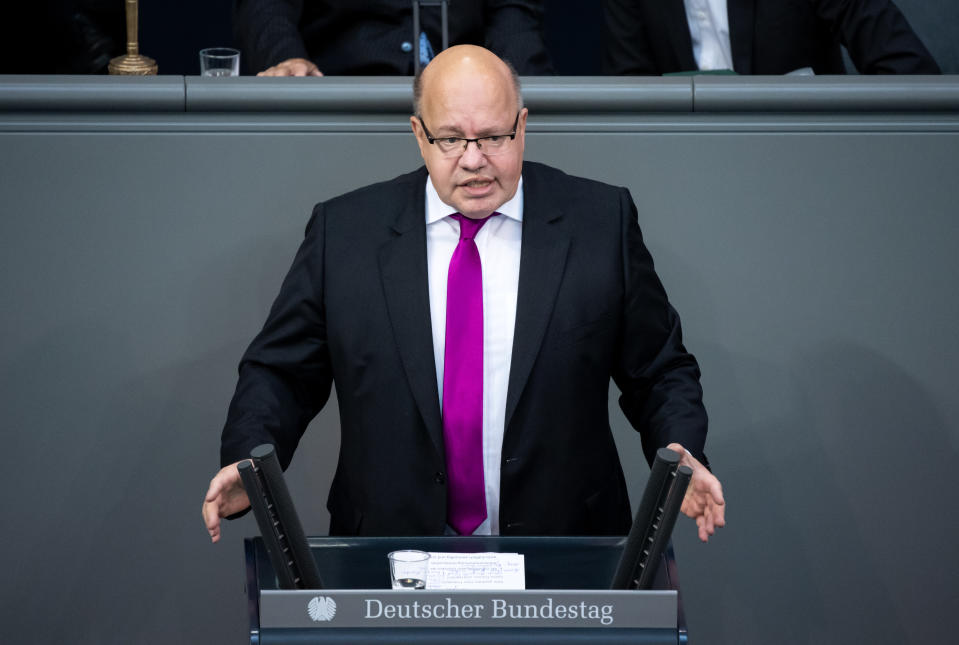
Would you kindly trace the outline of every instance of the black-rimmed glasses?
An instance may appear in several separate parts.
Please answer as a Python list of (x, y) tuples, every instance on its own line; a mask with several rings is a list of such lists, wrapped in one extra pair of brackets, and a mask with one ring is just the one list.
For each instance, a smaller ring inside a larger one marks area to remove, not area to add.
[(518, 111), (510, 133), (491, 135), (475, 138), (471, 138), (447, 136), (437, 137), (432, 136), (421, 117), (417, 116), (422, 126), (428, 142), (432, 145), (436, 145), (442, 154), (447, 157), (457, 157), (464, 154), (470, 142), (475, 143), (480, 152), (488, 156), (500, 154), (509, 149), (508, 142), (514, 140), (516, 135), (516, 127), (518, 123), (519, 113)]

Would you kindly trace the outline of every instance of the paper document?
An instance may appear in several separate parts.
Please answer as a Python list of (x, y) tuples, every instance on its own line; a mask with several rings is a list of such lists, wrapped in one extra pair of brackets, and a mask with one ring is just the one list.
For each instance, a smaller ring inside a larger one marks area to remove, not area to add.
[(523, 554), (513, 553), (464, 553), (430, 552), (426, 589), (480, 589), (525, 590), (525, 563)]

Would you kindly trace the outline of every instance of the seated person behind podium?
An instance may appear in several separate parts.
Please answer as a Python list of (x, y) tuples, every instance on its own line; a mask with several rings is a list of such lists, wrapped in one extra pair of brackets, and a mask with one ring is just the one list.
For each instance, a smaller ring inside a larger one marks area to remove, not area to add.
[(611, 377), (621, 391), (620, 406), (640, 435), (649, 462), (659, 447), (670, 446), (694, 472), (681, 511), (695, 519), (702, 541), (725, 523), (722, 486), (704, 464), (707, 425), (697, 363), (682, 345), (679, 317), (667, 299), (641, 235), (629, 190), (571, 176), (539, 163), (523, 162), (526, 116), (515, 72), (488, 50), (464, 44), (441, 52), (415, 81), (412, 129), (426, 167), (316, 205), (303, 241), (264, 326), (241, 360), (239, 380), (222, 436), (221, 469), (212, 480), (201, 511), (213, 542), (221, 536), (220, 520), (249, 507), (236, 466), (257, 444), (273, 443), (285, 469), (306, 426), (326, 402), (335, 382), (341, 422), (341, 449), (328, 501), (331, 535), (624, 535), (632, 521), (625, 480), (609, 425), (608, 390)]
[(898, 8), (889, 0), (604, 0), (606, 29), (604, 70), (607, 74), (647, 75), (714, 70), (732, 70), (739, 74), (756, 75), (777, 75), (791, 73), (846, 74), (840, 44), (845, 46), (858, 71), (863, 74), (940, 74), (940, 69)]
[[(250, 69), (262, 76), (381, 75), (414, 75), (414, 55), (425, 65), (442, 43), (441, 12), (440, 7), (422, 7), (420, 13), (421, 43), (413, 43), (413, 13), (411, 0), (380, 0), (374, 3), (358, 3), (352, 0), (236, 0), (234, 15), (234, 32)], [(456, 0), (448, 4), (448, 31), (450, 44), (471, 44), (484, 45), (508, 61), (523, 75), (554, 74), (542, 35), (543, 2), (539, 0)]]

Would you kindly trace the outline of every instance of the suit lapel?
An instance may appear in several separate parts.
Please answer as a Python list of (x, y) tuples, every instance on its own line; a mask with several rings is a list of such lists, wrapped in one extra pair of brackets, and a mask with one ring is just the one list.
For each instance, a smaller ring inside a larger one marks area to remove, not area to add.
[[(411, 392), (437, 451), (443, 455), (444, 446), (433, 350), (427, 272), (424, 194), (420, 182), (416, 182), (413, 195), (393, 226), (394, 238), (379, 251), (379, 268), (394, 337)], [(505, 428), (508, 427), (541, 347), (552, 313), (565, 268), (570, 236), (557, 225), (563, 216), (563, 205), (539, 182), (539, 173), (527, 164), (524, 168), (524, 199), (523, 232), (515, 328), (506, 406)]]
[(421, 172), (422, 181), (413, 182), (414, 194), (396, 220), (393, 227), (395, 237), (381, 248), (379, 254), (379, 265), (386, 302), (397, 348), (407, 377), (409, 386), (432, 440), (441, 456), (444, 451), (432, 338), (427, 268), (424, 191), (426, 172)]
[(755, 0), (728, 0), (727, 5), (731, 50), (734, 70), (740, 74), (752, 74), (753, 58), (755, 7)]
[(506, 405), (505, 425), (507, 429), (529, 377), (533, 365), (540, 350), (562, 280), (569, 246), (569, 236), (557, 225), (563, 214), (563, 206), (539, 182), (539, 172), (527, 163), (523, 172), (524, 193), (522, 244), (514, 337)]

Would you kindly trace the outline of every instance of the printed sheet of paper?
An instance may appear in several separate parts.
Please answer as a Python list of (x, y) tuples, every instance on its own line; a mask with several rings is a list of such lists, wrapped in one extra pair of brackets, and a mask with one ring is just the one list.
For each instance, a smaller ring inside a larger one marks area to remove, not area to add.
[(525, 562), (523, 554), (511, 553), (462, 553), (430, 552), (430, 557), (426, 589), (478, 589), (525, 590)]

